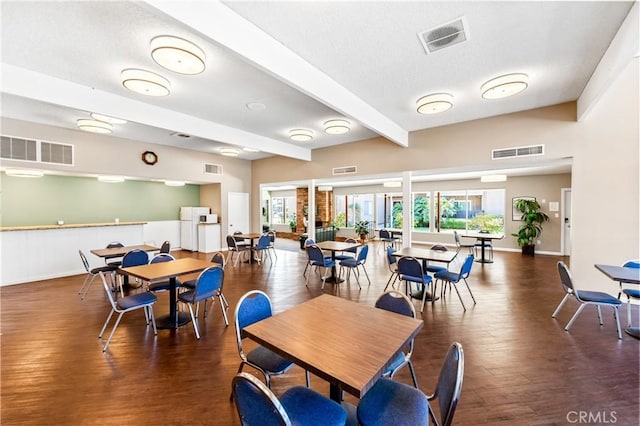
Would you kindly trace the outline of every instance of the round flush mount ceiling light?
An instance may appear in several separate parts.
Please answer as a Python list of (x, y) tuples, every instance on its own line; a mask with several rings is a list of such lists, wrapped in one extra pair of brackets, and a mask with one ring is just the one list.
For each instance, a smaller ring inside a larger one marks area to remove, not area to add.
[(112, 128), (113, 126), (109, 123), (93, 119), (77, 119), (77, 127), (81, 130), (94, 133), (107, 134), (112, 132)]
[(157, 74), (147, 71), (139, 69), (126, 69), (121, 72), (122, 83), (126, 88), (136, 93), (145, 95), (158, 97), (168, 95), (170, 92), (170, 84), (168, 80)]
[(521, 73), (514, 73), (497, 77), (488, 81), (481, 86), (481, 90), (482, 98), (487, 99), (498, 99), (512, 96), (525, 90), (528, 86), (528, 75)]
[(202, 73), (205, 69), (205, 55), (204, 51), (194, 44), (184, 39), (173, 36), (162, 35), (156, 37), (151, 40), (151, 55), (154, 61), (163, 67), (172, 71), (182, 74), (192, 75)]
[(422, 97), (416, 102), (417, 108), (417, 112), (423, 114), (431, 114), (440, 113), (448, 110), (452, 108), (453, 104), (453, 96), (447, 93), (435, 93), (437, 94), (432, 94)]
[(97, 113), (90, 113), (90, 116), (94, 119), (103, 122), (113, 124), (123, 124), (127, 123), (127, 120), (122, 119), (109, 116)]
[(5, 171), (6, 175), (16, 177), (25, 177), (34, 178), (43, 177), (44, 173), (43, 172), (39, 170), (25, 169), (6, 169)]
[(289, 136), (291, 140), (299, 142), (304, 142), (309, 141), (313, 139), (313, 133), (311, 130), (303, 129), (293, 129), (289, 131)]
[(219, 151), (221, 155), (231, 157), (236, 157), (238, 156), (240, 152), (238, 149), (232, 148), (220, 148)]
[(340, 119), (336, 119), (334, 120), (330, 120), (325, 122), (323, 127), (325, 132), (329, 134), (344, 134), (350, 131), (350, 124), (348, 121)]

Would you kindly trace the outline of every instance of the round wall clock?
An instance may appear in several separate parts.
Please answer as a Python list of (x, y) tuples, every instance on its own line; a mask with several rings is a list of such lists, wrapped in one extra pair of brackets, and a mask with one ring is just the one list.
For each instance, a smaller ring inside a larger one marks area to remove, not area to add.
[(153, 165), (157, 163), (158, 159), (158, 158), (157, 154), (151, 151), (145, 151), (142, 155), (142, 160), (145, 164), (149, 165)]

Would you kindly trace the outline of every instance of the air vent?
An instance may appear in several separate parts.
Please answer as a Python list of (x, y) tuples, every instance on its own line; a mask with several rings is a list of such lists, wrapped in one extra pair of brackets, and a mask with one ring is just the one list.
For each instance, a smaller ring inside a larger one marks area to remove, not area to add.
[(357, 173), (357, 166), (347, 166), (343, 167), (337, 167), (332, 169), (332, 174), (335, 175), (353, 174)]
[(37, 161), (37, 141), (33, 140), (2, 135), (1, 139), (0, 158), (15, 160), (34, 161), (33, 162)]
[(184, 139), (187, 139), (191, 137), (190, 135), (183, 133), (178, 132), (174, 132), (169, 135), (175, 137), (176, 137)]
[(469, 35), (468, 28), (465, 17), (461, 17), (440, 26), (418, 33), (418, 37), (424, 48), (427, 54), (429, 54), (447, 47), (462, 43), (469, 39)]
[(223, 166), (221, 165), (215, 164), (205, 163), (205, 167), (204, 170), (205, 174), (211, 174), (222, 175), (223, 173)]
[(45, 163), (49, 163), (69, 165), (73, 165), (73, 146), (65, 144), (41, 141), (40, 144), (41, 162)]
[(512, 158), (544, 155), (544, 145), (535, 145), (531, 146), (519, 147), (502, 149), (492, 150), (492, 159), (496, 160), (499, 159)]

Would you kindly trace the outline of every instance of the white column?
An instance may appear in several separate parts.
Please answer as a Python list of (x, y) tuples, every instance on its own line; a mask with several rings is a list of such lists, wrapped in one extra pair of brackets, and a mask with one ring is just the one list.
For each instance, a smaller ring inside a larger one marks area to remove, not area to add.
[(403, 220), (402, 237), (403, 247), (410, 247), (412, 240), (411, 233), (413, 221), (412, 200), (412, 192), (411, 179), (412, 175), (411, 171), (406, 171), (402, 173), (403, 203)]

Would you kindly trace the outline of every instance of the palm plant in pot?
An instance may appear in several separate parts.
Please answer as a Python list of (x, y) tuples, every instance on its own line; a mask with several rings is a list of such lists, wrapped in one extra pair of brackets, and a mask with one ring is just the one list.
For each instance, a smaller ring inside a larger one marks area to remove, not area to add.
[(548, 215), (540, 211), (541, 205), (534, 199), (523, 199), (516, 200), (514, 207), (522, 214), (520, 220), (524, 222), (519, 228), (517, 233), (510, 234), (517, 238), (517, 243), (522, 249), (522, 254), (531, 256), (535, 255), (535, 246), (537, 238), (542, 234), (542, 224), (550, 219)]
[(366, 220), (362, 220), (355, 223), (354, 228), (356, 235), (359, 235), (361, 240), (364, 241), (369, 233), (369, 230), (370, 222)]

